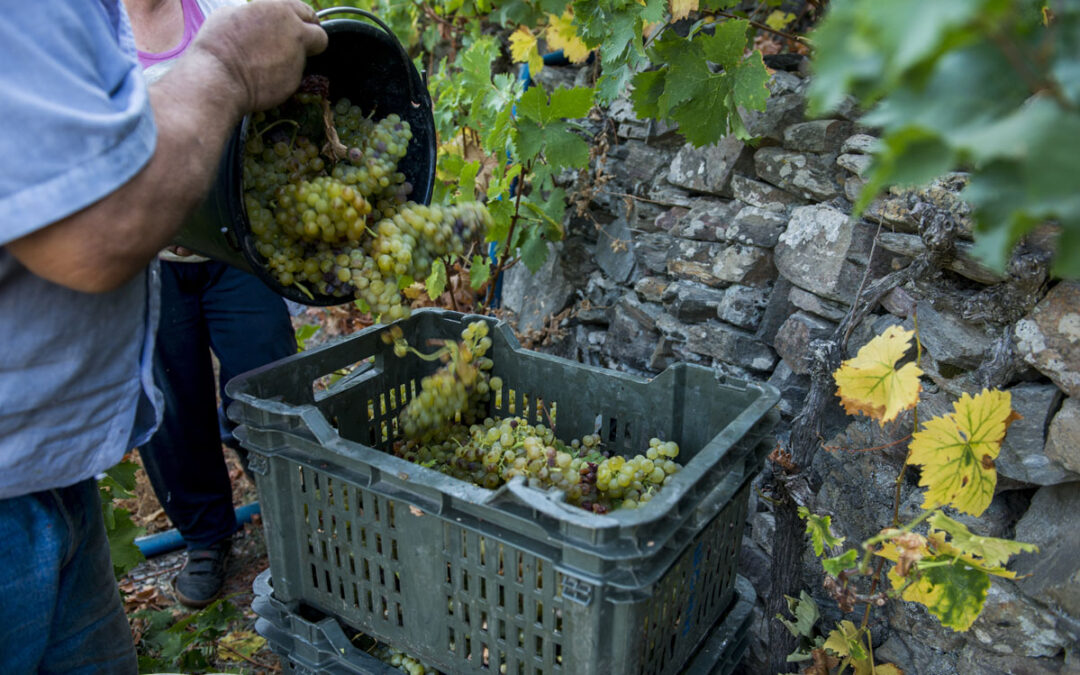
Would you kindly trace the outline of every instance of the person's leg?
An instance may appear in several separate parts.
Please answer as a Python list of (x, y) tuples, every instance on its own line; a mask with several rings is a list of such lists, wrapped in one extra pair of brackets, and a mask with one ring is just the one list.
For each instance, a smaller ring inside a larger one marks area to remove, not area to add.
[[(225, 386), (229, 380), (239, 374), (296, 353), (297, 347), (288, 309), (282, 298), (254, 276), (221, 263), (209, 263), (217, 266), (212, 290), (205, 294), (203, 307), (208, 326), (211, 345), (220, 362), (219, 381), (222, 408), (226, 409), (231, 400), (225, 393)], [(225, 418), (222, 422), (229, 435), (235, 425)]]
[(95, 480), (89, 479), (70, 487), (0, 501), (0, 584), (0, 614), (9, 620), (0, 623), (0, 671), (6, 674), (61, 673), (88, 675), (95, 673), (136, 674), (137, 664), (133, 641), (113, 573)]
[(230, 536), (236, 529), (231, 493), (231, 484), (222, 454), (215, 403), (216, 394), (206, 321), (202, 315), (201, 296), (207, 284), (207, 263), (181, 263), (163, 262), (162, 267), (162, 313), (158, 331), (155, 358), (155, 379), (165, 398), (165, 410), (161, 427), (140, 451), (147, 474), (164, 510), (183, 537), (189, 550), (204, 549)]

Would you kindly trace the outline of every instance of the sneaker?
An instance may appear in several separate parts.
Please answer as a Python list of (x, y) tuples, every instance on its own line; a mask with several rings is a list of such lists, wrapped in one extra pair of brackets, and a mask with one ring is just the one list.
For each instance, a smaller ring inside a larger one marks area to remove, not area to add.
[(186, 606), (197, 609), (205, 607), (213, 602), (220, 592), (224, 584), (227, 564), (231, 547), (231, 539), (226, 539), (203, 549), (193, 549), (188, 552), (186, 564), (173, 581), (174, 589), (180, 602)]

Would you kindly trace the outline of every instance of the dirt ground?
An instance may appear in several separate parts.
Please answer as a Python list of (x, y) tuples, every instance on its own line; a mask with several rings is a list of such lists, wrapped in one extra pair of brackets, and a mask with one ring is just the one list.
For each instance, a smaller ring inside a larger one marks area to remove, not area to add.
[[(256, 515), (235, 534), (223, 594), (241, 611), (242, 618), (230, 626), (230, 631), (254, 631), (255, 614), (249, 609), (253, 596), (252, 583), (256, 576), (269, 566), (260, 517)], [(184, 564), (186, 552), (182, 549), (153, 557), (139, 564), (119, 583), (129, 616), (141, 609), (168, 609), (178, 617), (193, 612), (179, 603), (172, 588), (172, 580)], [(137, 474), (136, 496), (119, 504), (131, 511), (133, 520), (150, 534), (161, 532), (172, 527), (156, 499), (145, 473), (140, 469)], [(266, 645), (249, 657), (218, 649), (218, 671), (262, 675), (282, 672), (277, 657)], [(242, 471), (239, 459), (233, 451), (225, 449), (225, 457), (233, 487), (233, 503), (238, 506), (258, 500), (253, 481)], [(134, 621), (133, 628), (137, 643), (141, 639), (143, 627)], [(138, 463), (138, 453), (133, 453), (127, 458)]]

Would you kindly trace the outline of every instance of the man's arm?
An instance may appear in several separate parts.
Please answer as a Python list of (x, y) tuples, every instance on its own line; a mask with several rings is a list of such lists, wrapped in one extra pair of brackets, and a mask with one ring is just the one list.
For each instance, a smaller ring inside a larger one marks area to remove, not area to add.
[(212, 182), (225, 142), (243, 114), (277, 105), (297, 88), (306, 56), (325, 50), (327, 38), (309, 7), (298, 0), (261, 0), (246, 6), (219, 11), (209, 18), (197, 38), (169, 72), (150, 88), (150, 98), (158, 131), (157, 145), (150, 161), (130, 181), (97, 202), (61, 220), (6, 244), (8, 251), (36, 275), (83, 292), (105, 292), (118, 287), (138, 273), (173, 237), (188, 214), (198, 205)]

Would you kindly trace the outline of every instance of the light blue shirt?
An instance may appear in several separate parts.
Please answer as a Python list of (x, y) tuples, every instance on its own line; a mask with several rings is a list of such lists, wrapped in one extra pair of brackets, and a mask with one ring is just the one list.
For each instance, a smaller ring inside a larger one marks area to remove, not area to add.
[(38, 0), (8, 4), (0, 16), (0, 387), (0, 499), (70, 485), (97, 474), (119, 461), (125, 452), (146, 440), (161, 418), (161, 396), (153, 385), (151, 366), (159, 296), (154, 266), (112, 293), (79, 293), (37, 277), (9, 254), (5, 244), (63, 218), (101, 199), (129, 180), (148, 162), (155, 148), (156, 131), (146, 88), (137, 63), (130, 26), (119, 0)]

